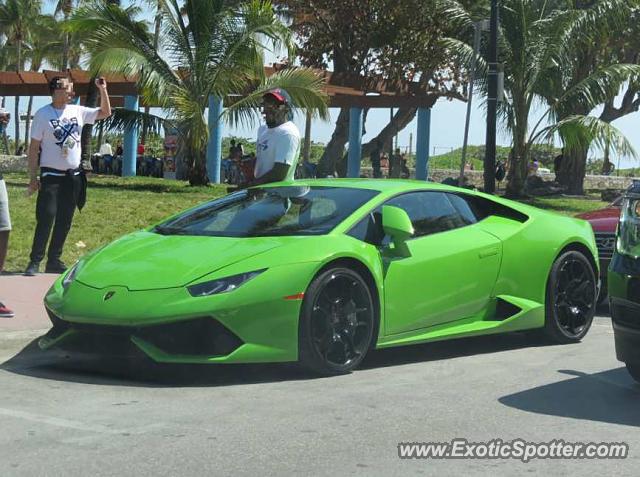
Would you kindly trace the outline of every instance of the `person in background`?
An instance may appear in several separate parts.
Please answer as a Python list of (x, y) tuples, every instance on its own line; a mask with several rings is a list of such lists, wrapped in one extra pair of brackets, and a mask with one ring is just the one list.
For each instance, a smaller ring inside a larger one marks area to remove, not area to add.
[(401, 174), (401, 156), (400, 149), (396, 147), (395, 152), (391, 157), (390, 160), (389, 178), (399, 178)]
[(104, 169), (103, 172), (106, 174), (113, 174), (113, 152), (110, 144), (108, 140), (104, 140), (106, 141), (101, 145), (99, 152), (101, 156)]
[(380, 148), (377, 142), (376, 142), (373, 147), (370, 154), (370, 160), (372, 167), (373, 178), (382, 178), (381, 165)]
[(116, 148), (114, 164), (114, 173), (117, 175), (122, 175), (122, 162), (124, 150), (122, 144), (119, 140), (116, 147)]

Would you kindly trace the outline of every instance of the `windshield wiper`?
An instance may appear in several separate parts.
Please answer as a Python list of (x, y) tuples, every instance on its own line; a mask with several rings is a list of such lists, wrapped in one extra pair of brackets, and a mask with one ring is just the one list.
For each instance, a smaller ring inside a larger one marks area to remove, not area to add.
[(154, 230), (156, 232), (162, 235), (187, 235), (187, 233), (184, 229), (176, 227), (162, 226), (156, 226)]

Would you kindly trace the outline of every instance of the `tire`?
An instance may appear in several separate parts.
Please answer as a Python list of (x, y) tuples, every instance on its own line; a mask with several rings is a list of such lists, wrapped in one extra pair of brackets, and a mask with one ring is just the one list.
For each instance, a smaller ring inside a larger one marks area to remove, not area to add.
[(546, 338), (556, 343), (572, 343), (579, 342), (588, 332), (595, 314), (597, 301), (597, 283), (593, 267), (585, 255), (577, 251), (567, 251), (557, 258), (551, 269), (546, 289), (545, 325), (543, 332)]
[(342, 267), (334, 267), (320, 273), (311, 283), (306, 291), (301, 311), (299, 327), (299, 364), (304, 368), (320, 375), (329, 376), (349, 373), (361, 363), (372, 344), (374, 333), (377, 328), (377, 312), (371, 291), (365, 280), (355, 271)]
[(625, 364), (628, 372), (631, 376), (636, 382), (640, 383), (640, 363), (631, 363), (627, 362)]

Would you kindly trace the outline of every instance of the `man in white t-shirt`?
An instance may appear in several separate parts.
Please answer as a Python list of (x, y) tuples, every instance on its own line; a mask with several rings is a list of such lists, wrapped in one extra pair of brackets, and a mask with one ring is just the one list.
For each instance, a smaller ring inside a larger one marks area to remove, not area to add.
[(290, 97), (287, 92), (281, 89), (272, 89), (263, 96), (263, 112), (266, 124), (259, 127), (256, 149), (256, 163), (254, 171), (255, 179), (243, 186), (252, 186), (286, 180), (293, 180), (298, 160), (300, 139), (299, 129), (292, 121), (292, 111), (293, 105)]
[[(36, 111), (32, 124), (28, 159), (30, 179), (28, 190), (29, 196), (38, 190), (36, 210), (36, 229), (29, 263), (25, 271), (25, 275), (32, 276), (38, 273), (40, 263), (44, 257), (47, 244), (51, 235), (47, 257), (46, 273), (63, 273), (67, 268), (61, 260), (62, 250), (71, 226), (76, 206), (80, 208), (84, 205), (86, 189), (86, 178), (80, 166), (81, 160), (81, 134), (83, 126), (112, 115), (105, 79), (101, 78), (96, 79), (96, 85), (100, 93), (100, 108), (90, 108), (68, 103), (75, 97), (72, 81), (65, 77), (55, 77), (48, 83), (53, 102)], [(41, 174), (38, 178), (38, 165)]]
[(101, 156), (103, 164), (103, 171), (105, 174), (109, 174), (113, 172), (113, 151), (111, 146), (108, 140), (104, 140), (106, 141), (100, 146), (99, 153)]

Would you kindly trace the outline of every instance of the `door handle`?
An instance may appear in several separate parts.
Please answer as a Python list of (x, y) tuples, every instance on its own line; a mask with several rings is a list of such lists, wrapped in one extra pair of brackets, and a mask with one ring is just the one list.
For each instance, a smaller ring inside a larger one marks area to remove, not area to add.
[(498, 254), (499, 250), (498, 246), (493, 246), (484, 249), (479, 252), (479, 258), (487, 258)]

